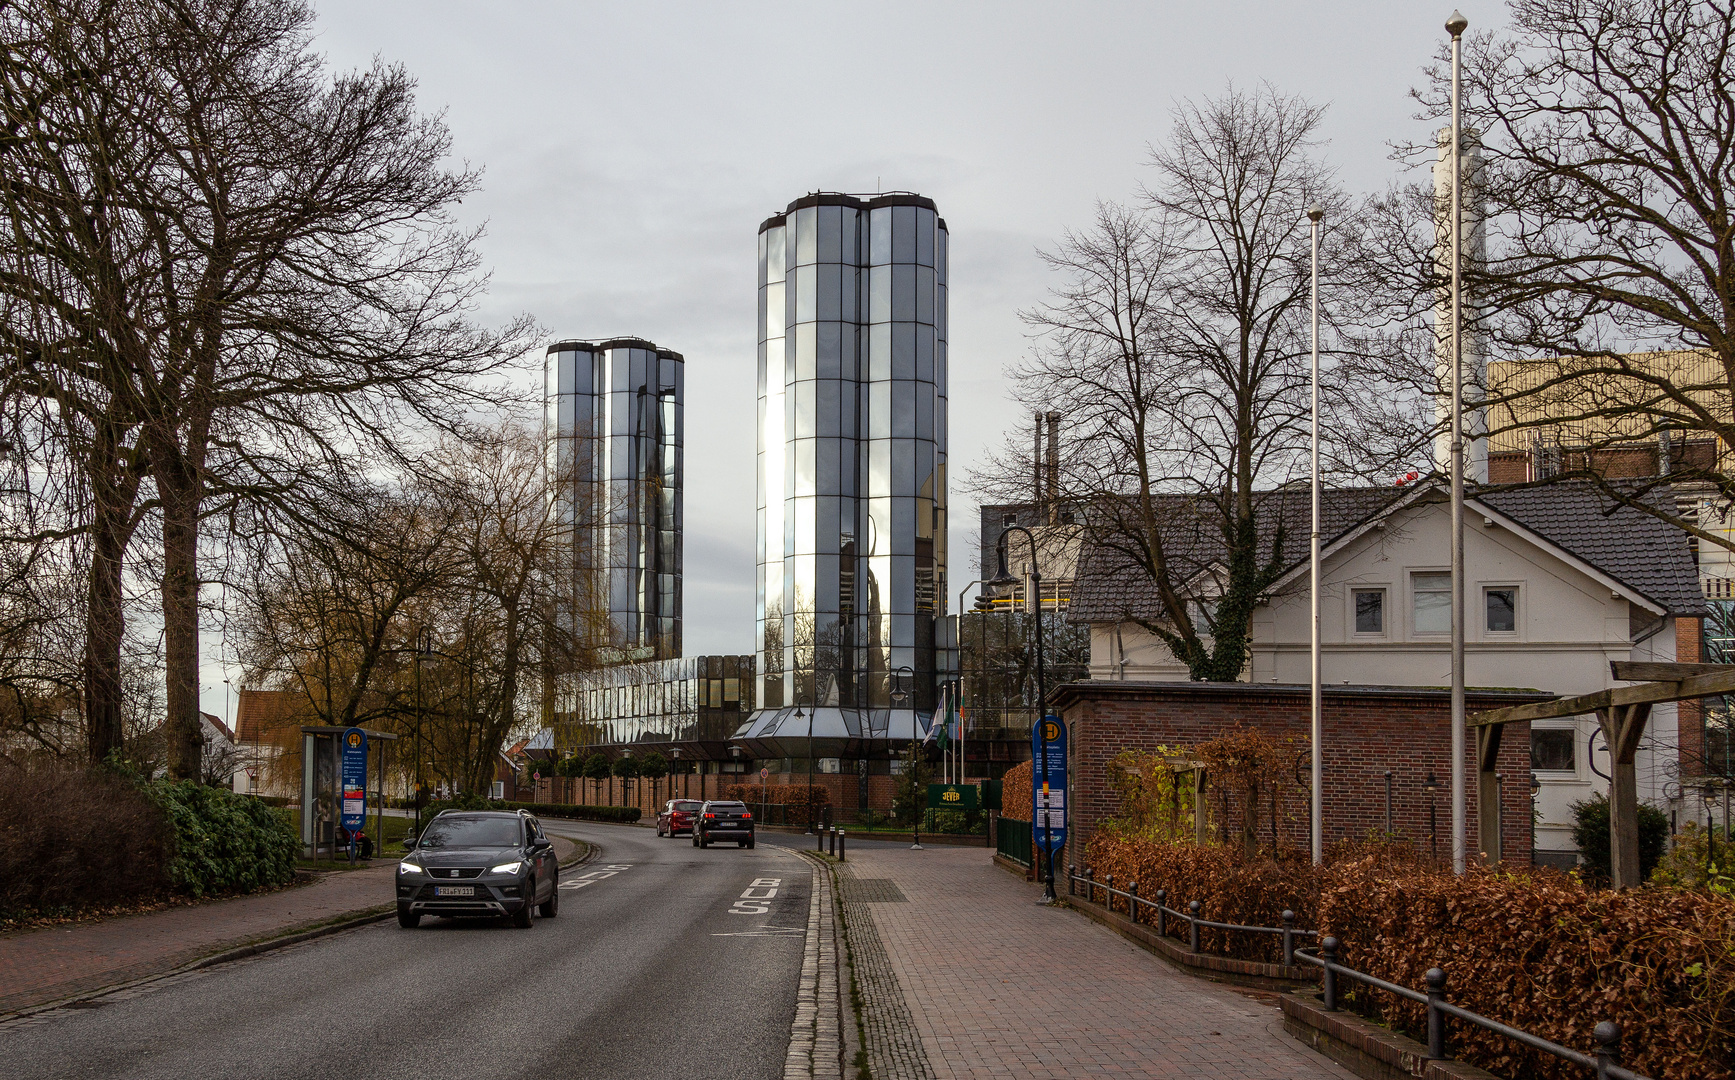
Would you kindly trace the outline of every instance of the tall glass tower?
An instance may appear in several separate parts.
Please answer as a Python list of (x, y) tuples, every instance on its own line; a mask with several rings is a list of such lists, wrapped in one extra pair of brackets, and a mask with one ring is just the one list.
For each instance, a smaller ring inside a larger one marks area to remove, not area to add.
[(945, 616), (947, 400), (947, 228), (930, 199), (907, 193), (862, 197), (823, 192), (798, 199), (759, 228), (759, 357), (757, 710), (738, 735), (759, 756), (807, 756), (809, 723), (825, 754), (850, 755), (866, 751), (865, 740), (902, 740), (923, 732), (935, 701), (936, 625)]
[(622, 338), (598, 342), (562, 341), (547, 348), (544, 385), (548, 483), (562, 521), (569, 523), (572, 558), (564, 568), (559, 596), (570, 607), (566, 618), (604, 662), (666, 659), (681, 656), (682, 510), (684, 357), (639, 338)]

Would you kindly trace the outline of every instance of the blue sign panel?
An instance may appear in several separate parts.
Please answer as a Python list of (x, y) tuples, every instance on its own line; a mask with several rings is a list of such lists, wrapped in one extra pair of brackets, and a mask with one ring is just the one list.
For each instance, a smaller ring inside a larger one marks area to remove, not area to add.
[(1066, 838), (1067, 745), (1065, 724), (1059, 717), (1049, 715), (1033, 728), (1033, 833), (1036, 844), (1045, 851), (1052, 852), (1063, 846)]
[(361, 728), (352, 727), (345, 730), (342, 736), (340, 780), (342, 789), (340, 823), (345, 830), (354, 833), (364, 829), (366, 813), (367, 734)]

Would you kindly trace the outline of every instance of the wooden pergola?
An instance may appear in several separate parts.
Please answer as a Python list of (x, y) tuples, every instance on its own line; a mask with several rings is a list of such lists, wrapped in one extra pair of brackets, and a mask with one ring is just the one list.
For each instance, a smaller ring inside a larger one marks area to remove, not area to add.
[[(1478, 807), (1494, 806), (1498, 798), (1498, 783), (1494, 769), (1504, 724), (1595, 714), (1610, 750), (1610, 829), (1611, 879), (1615, 889), (1640, 885), (1635, 756), (1653, 705), (1735, 693), (1735, 665), (1611, 661), (1613, 678), (1638, 684), (1578, 696), (1475, 713), (1466, 722), (1475, 734), (1479, 774)], [(1480, 844), (1491, 860), (1499, 861), (1498, 814), (1479, 813)]]

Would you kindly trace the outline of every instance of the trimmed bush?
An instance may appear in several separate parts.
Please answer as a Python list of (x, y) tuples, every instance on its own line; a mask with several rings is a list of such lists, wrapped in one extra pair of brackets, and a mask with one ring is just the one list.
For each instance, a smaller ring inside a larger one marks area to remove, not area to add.
[(300, 849), (299, 836), (288, 814), (250, 797), (188, 781), (154, 781), (144, 789), (168, 820), (174, 840), (167, 871), (171, 886), (194, 896), (227, 891), (249, 891), (285, 883), (293, 878), (295, 861)]
[(829, 789), (820, 785), (790, 784), (771, 784), (765, 785), (737, 784), (726, 787), (723, 797), (752, 805), (767, 804), (788, 807), (786, 823), (790, 825), (807, 825), (829, 802)]
[(0, 917), (27, 917), (60, 909), (107, 906), (154, 898), (168, 888), (167, 863), (172, 838), (160, 810), (130, 779), (106, 769), (85, 770), (52, 763), (24, 767), (0, 761)]
[[(1090, 841), (1086, 861), (1099, 879), (1113, 872), (1117, 888), (1135, 879), (1144, 898), (1166, 888), (1172, 909), (1199, 899), (1205, 919), (1276, 927), (1284, 907), (1298, 912), (1297, 924), (1339, 937), (1343, 963), (1385, 980), (1420, 989), (1429, 966), (1446, 971), (1449, 1001), (1587, 1053), (1595, 1046), (1590, 1032), (1598, 1021), (1611, 1018), (1623, 1026), (1623, 1064), (1660, 1080), (1735, 1080), (1735, 900), (1707, 892), (1652, 886), (1618, 892), (1595, 889), (1573, 876), (1543, 869), (1521, 873), (1475, 869), (1461, 878), (1396, 846), (1337, 846), (1318, 870), (1302, 855), (1242, 860), (1229, 846), (1167, 843), (1098, 833)], [(1453, 1024), (1454, 1056), (1501, 1076), (1579, 1080), (1584, 1071), (1467, 1025)], [(1349, 1005), (1412, 1037), (1426, 1037), (1422, 1008), (1342, 980)], [(1252, 959), (1275, 960), (1275, 935), (1229, 934), (1204, 929), (1202, 949)], [(1185, 921), (1171, 920), (1172, 933), (1185, 935)]]

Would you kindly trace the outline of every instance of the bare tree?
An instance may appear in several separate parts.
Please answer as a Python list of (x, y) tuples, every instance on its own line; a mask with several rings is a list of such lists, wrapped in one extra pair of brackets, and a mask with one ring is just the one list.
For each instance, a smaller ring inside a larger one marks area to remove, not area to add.
[[(291, 499), (307, 469), (342, 458), (360, 440), (392, 445), (403, 417), (447, 425), (478, 397), (474, 379), (518, 352), (526, 323), (493, 334), (471, 326), (464, 316), (483, 287), (471, 234), (454, 229), (449, 209), (476, 186), (477, 173), (442, 166), (451, 146), (444, 124), (416, 113), (412, 78), (386, 65), (328, 81), (310, 44), (312, 9), (298, 0), (175, 0), (169, 3), (40, 0), (13, 7), (14, 39), (30, 45), (13, 84), (16, 123), (34, 129), (40, 98), (66, 95), (65, 123), (0, 160), (33, 182), (13, 186), (25, 211), (43, 200), (105, 222), (136, 243), (132, 260), (106, 294), (92, 288), (78, 295), (101, 312), (76, 311), (66, 321), (94, 320), (127, 345), (124, 365), (69, 367), (55, 379), (88, 378), (127, 407), (160, 502), (168, 754), (172, 773), (189, 777), (198, 771), (199, 535), (209, 500)], [(103, 238), (86, 227), (55, 251), (56, 263), (81, 266), (101, 254)], [(125, 50), (126, 66), (109, 65), (94, 79), (73, 78), (96, 47)], [(37, 275), (14, 281), (14, 302), (32, 309), (50, 292)], [(116, 122), (96, 128), (82, 121), (86, 98), (109, 110)], [(93, 195), (84, 173), (100, 174), (108, 188)]]
[[(1464, 51), (1464, 115), (1485, 156), (1473, 191), (1482, 208), (1487, 254), (1465, 267), (1475, 330), (1487, 339), (1492, 356), (1513, 360), (1507, 381), (1490, 386), (1490, 432), (1534, 425), (1539, 417), (1575, 432), (1590, 451), (1548, 478), (1588, 480), (1617, 500), (1672, 521), (1710, 544), (1735, 549), (1735, 535), (1703, 525), (1650, 493), (1655, 484), (1696, 481), (1735, 497), (1727, 455), (1677, 456), (1668, 475), (1646, 484), (1610, 483), (1596, 463), (1595, 450), (1691, 432), (1714, 436), (1723, 447), (1735, 444), (1735, 131), (1735, 5), (1729, 0), (1513, 0), (1507, 30), (1468, 36)], [(1394, 265), (1434, 242), (1426, 199), (1410, 197), (1408, 255), (1393, 242)], [(1436, 68), (1430, 86), (1417, 94), (1432, 117), (1447, 116), (1447, 71)], [(1436, 152), (1428, 146), (1408, 148), (1419, 156)], [(1417, 294), (1438, 283), (1418, 280)]]
[[(1284, 524), (1267, 510), (1267, 492), (1304, 468), (1308, 391), (1309, 205), (1323, 205), (1331, 222), (1339, 220), (1346, 201), (1316, 152), (1322, 108), (1265, 87), (1177, 107), (1170, 138), (1150, 152), (1155, 177), (1139, 208), (1103, 204), (1090, 231), (1068, 234), (1047, 262), (1066, 279), (1052, 302), (1024, 316), (1039, 338), (1036, 356), (1013, 372), (1021, 400), (1064, 414), (1070, 427), (1061, 497), (1085, 505), (1093, 541), (1152, 583), (1163, 609), (1156, 619), (1128, 612), (1162, 640), (1198, 679), (1236, 680), (1246, 662), (1250, 616), (1259, 595), (1281, 569)], [(1327, 239), (1323, 274), (1344, 278), (1342, 245)]]

